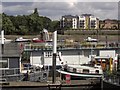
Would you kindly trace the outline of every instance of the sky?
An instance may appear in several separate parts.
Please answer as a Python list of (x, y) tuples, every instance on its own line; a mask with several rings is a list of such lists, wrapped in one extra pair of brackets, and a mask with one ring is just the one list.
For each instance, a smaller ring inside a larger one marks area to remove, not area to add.
[(32, 13), (35, 8), (37, 8), (40, 16), (45, 16), (53, 20), (60, 20), (62, 16), (67, 15), (78, 15), (80, 16), (82, 14), (91, 14), (98, 18), (102, 20), (107, 19), (118, 19), (118, 14), (119, 10), (118, 6), (120, 6), (118, 2), (120, 0), (84, 0), (84, 2), (81, 0), (17, 0), (1, 0), (0, 7), (0, 13), (4, 12), (5, 13), (9, 15), (28, 15)]

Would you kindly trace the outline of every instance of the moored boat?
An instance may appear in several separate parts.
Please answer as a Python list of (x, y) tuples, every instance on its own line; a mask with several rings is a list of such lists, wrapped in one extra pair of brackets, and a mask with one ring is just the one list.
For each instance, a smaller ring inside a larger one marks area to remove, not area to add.
[(59, 73), (65, 76), (65, 75), (69, 75), (72, 76), (70, 77), (74, 79), (75, 78), (101, 78), (103, 74), (103, 72), (101, 68), (88, 66), (80, 65), (67, 65), (67, 66), (66, 70), (65, 68), (63, 69), (57, 70)]
[(44, 43), (45, 41), (38, 38), (34, 38), (33, 37), (32, 42), (37, 43)]
[(18, 37), (20, 38), (16, 38), (15, 41), (16, 42), (30, 42), (32, 40), (30, 39), (25, 39), (22, 37)]

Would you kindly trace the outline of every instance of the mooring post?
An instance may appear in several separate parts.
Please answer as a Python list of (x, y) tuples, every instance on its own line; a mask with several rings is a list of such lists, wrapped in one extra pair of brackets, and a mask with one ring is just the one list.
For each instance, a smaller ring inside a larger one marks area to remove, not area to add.
[(56, 58), (57, 46), (57, 32), (56, 30), (53, 34), (53, 55), (52, 68), (52, 83), (54, 84), (56, 81)]
[(2, 45), (1, 44), (2, 54), (4, 54), (4, 30), (2, 30), (1, 33), (1, 43)]

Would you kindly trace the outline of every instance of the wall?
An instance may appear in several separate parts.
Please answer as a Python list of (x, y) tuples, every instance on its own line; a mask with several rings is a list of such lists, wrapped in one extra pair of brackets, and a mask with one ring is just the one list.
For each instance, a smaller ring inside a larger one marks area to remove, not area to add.
[(116, 51), (114, 50), (100, 50), (100, 53), (99, 51), (100, 56), (110, 56), (111, 58), (115, 59), (115, 57)]

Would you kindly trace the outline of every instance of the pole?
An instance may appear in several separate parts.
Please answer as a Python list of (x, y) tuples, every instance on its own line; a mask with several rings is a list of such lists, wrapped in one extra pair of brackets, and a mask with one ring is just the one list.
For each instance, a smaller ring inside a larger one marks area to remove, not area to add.
[(2, 50), (2, 54), (4, 54), (4, 30), (2, 30), (1, 33), (1, 38)]
[(78, 52), (79, 58), (79, 63), (78, 63), (80, 66), (80, 52)]
[(93, 52), (93, 48), (91, 46), (91, 60), (92, 62)]
[(106, 35), (106, 49), (108, 46), (108, 39)]
[(53, 57), (52, 70), (52, 83), (54, 84), (56, 81), (56, 58), (57, 46), (57, 32), (56, 30), (53, 34)]
[(103, 75), (100, 79), (101, 85), (101, 90), (103, 90)]

